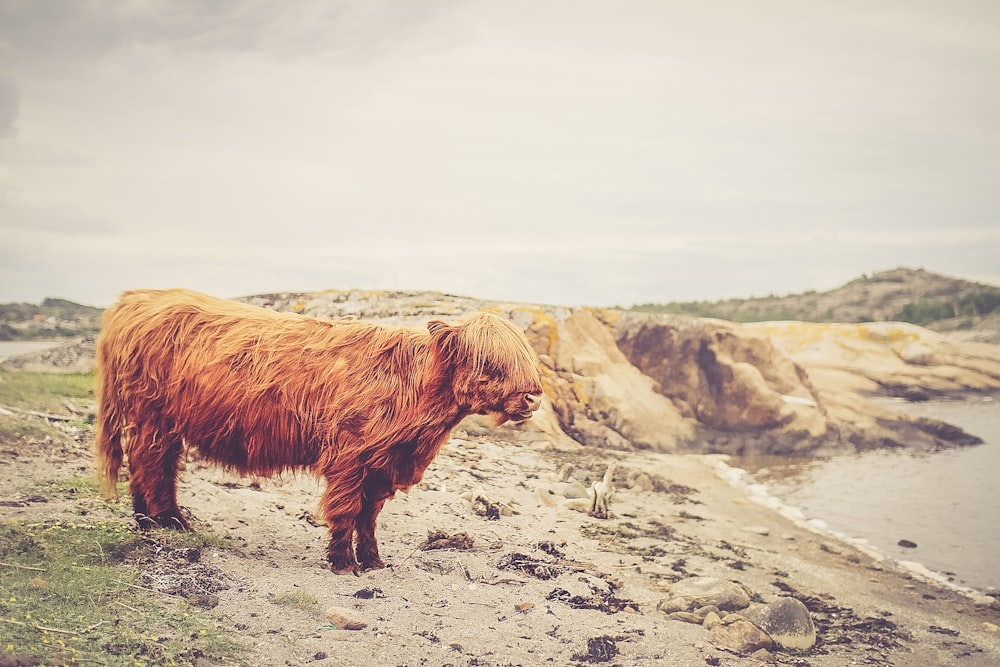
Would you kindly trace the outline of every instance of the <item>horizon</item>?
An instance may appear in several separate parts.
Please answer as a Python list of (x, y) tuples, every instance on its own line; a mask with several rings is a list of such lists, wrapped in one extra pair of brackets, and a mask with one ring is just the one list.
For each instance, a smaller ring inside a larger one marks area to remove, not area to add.
[[(523, 303), (553, 306), (618, 308), (625, 309), (646, 305), (658, 305), (671, 303), (720, 302), (731, 300), (746, 300), (793, 297), (813, 292), (824, 293), (837, 290), (857, 280), (896, 270), (921, 271), (940, 277), (961, 280), (972, 283), (1000, 289), (1000, 285), (967, 277), (947, 274), (922, 267), (897, 266), (862, 273), (829, 288), (796, 290), (787, 292), (725, 297), (714, 299), (675, 299), (667, 301), (657, 301), (609, 304), (567, 304), (527, 301), (511, 299), (490, 299), (474, 294), (461, 294), (435, 289), (420, 290), (401, 287), (372, 289), (362, 286), (312, 289), (308, 290), (265, 290), (253, 293), (234, 295), (211, 295), (228, 299), (239, 299), (271, 294), (309, 294), (333, 291), (416, 292), (438, 293), (448, 296), (506, 303)], [(34, 301), (18, 300), (0, 302), (0, 305), (20, 304), (41, 305), (45, 299), (64, 300), (81, 306), (104, 308), (111, 306), (114, 301), (105, 304), (89, 303), (56, 294), (49, 294)], [(177, 288), (185, 288), (179, 284)]]

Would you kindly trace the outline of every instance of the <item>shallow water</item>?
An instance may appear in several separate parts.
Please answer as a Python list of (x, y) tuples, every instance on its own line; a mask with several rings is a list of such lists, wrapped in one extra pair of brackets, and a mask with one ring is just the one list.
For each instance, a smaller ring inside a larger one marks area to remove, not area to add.
[[(985, 440), (982, 445), (929, 453), (897, 451), (877, 451), (810, 461), (775, 457), (733, 458), (730, 465), (747, 469), (754, 481), (765, 484), (770, 493), (787, 504), (801, 509), (808, 519), (820, 519), (833, 531), (851, 538), (860, 538), (885, 555), (897, 561), (917, 561), (959, 585), (979, 589), (1000, 588), (1000, 447), (1000, 400), (977, 398), (960, 401), (935, 401), (915, 404), (893, 403), (895, 409), (952, 423)], [(912, 549), (898, 544), (902, 540), (917, 544)]]

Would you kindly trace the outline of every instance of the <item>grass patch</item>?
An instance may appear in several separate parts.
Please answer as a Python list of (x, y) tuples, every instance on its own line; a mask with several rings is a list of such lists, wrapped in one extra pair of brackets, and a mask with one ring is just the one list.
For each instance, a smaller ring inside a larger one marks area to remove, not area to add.
[(0, 444), (27, 441), (67, 440), (66, 434), (41, 419), (16, 415), (0, 415)]
[(317, 613), (321, 611), (318, 599), (314, 596), (303, 591), (291, 591), (273, 597), (272, 602), (277, 605), (289, 607), (309, 612), (315, 612)]
[(182, 599), (157, 594), (145, 586), (139, 567), (127, 563), (126, 556), (147, 548), (149, 538), (116, 521), (74, 523), (52, 520), (37, 523), (15, 522), (0, 523), (0, 655), (8, 659), (36, 660), (43, 664), (94, 664), (135, 667), (139, 665), (189, 665), (198, 657), (231, 663), (239, 648), (215, 627), (211, 618), (198, 612)]
[(22, 409), (63, 414), (66, 412), (66, 400), (72, 403), (93, 402), (95, 395), (95, 378), (92, 373), (74, 374), (0, 371), (0, 405)]

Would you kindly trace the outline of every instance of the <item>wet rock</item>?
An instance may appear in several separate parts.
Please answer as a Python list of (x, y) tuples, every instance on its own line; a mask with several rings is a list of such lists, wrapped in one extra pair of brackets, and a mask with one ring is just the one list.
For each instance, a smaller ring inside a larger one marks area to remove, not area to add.
[(367, 624), (354, 616), (352, 611), (342, 607), (330, 607), (324, 613), (324, 617), (333, 625), (339, 629), (346, 630), (360, 630), (366, 627)]
[(723, 611), (735, 611), (746, 608), (750, 603), (749, 595), (739, 584), (712, 577), (691, 577), (675, 583), (669, 589), (670, 597), (658, 603), (657, 608), (667, 614), (680, 611), (690, 611), (711, 605)]
[(809, 612), (803, 603), (793, 597), (782, 597), (769, 604), (751, 607), (742, 612), (743, 616), (761, 630), (768, 634), (781, 648), (804, 650), (814, 647), (816, 640), (816, 630)]
[(734, 622), (726, 624), (720, 624), (712, 628), (709, 632), (709, 637), (712, 642), (719, 646), (733, 650), (744, 655), (749, 655), (762, 649), (769, 649), (773, 647), (774, 643), (768, 635), (746, 619), (740, 618)]

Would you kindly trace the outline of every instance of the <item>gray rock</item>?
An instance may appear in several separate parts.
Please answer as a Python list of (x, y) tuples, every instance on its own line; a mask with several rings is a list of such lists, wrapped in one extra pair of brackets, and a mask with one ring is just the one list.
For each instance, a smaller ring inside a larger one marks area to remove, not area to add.
[(719, 646), (731, 649), (743, 655), (749, 655), (762, 649), (770, 649), (775, 644), (769, 635), (745, 619), (741, 618), (732, 623), (715, 625), (709, 632), (709, 637), (712, 642)]
[(675, 583), (670, 588), (669, 593), (670, 597), (657, 603), (658, 609), (668, 614), (679, 611), (690, 611), (711, 605), (723, 611), (736, 611), (746, 608), (750, 603), (749, 594), (738, 584), (712, 577), (692, 577)]
[(354, 616), (352, 611), (343, 607), (330, 607), (324, 613), (324, 617), (333, 625), (339, 629), (346, 630), (360, 630), (365, 628), (368, 624)]
[(781, 648), (805, 650), (813, 647), (816, 641), (816, 630), (808, 610), (802, 602), (792, 597), (784, 597), (765, 605), (755, 606), (742, 612), (743, 616), (761, 630), (769, 635)]

